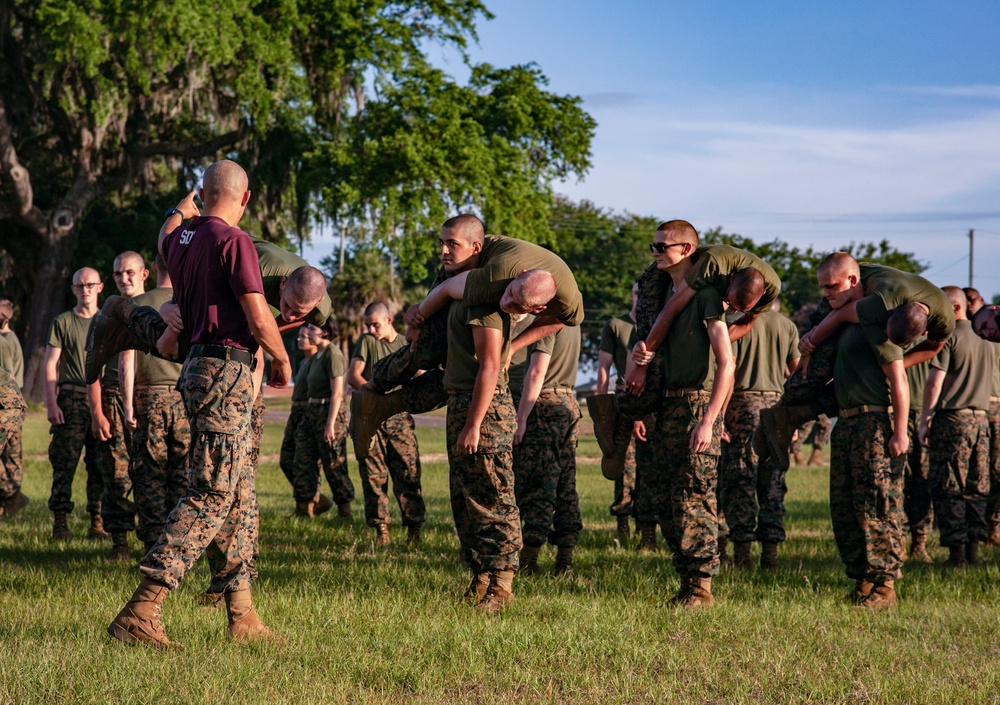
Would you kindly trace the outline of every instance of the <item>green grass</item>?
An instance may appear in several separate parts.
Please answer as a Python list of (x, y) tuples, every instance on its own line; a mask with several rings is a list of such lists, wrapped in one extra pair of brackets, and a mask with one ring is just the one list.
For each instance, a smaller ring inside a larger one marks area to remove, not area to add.
[[(282, 427), (267, 426), (258, 484), (261, 513), (260, 579), (255, 588), (255, 600), (266, 623), (291, 638), (291, 646), (239, 646), (225, 641), (225, 612), (200, 609), (193, 598), (207, 586), (207, 569), (202, 561), (165, 603), (164, 622), (169, 634), (187, 648), (168, 652), (122, 646), (103, 631), (139, 581), (136, 570), (104, 560), (108, 545), (80, 538), (63, 545), (50, 540), (51, 516), (44, 504), (52, 474), (44, 457), (48, 427), (36, 412), (25, 426), (26, 491), (34, 500), (14, 522), (0, 524), (0, 703), (458, 702), (787, 703), (1000, 703), (1000, 618), (996, 609), (997, 555), (988, 550), (986, 567), (955, 574), (930, 566), (908, 566), (898, 586), (901, 604), (893, 613), (871, 614), (853, 610), (842, 600), (850, 587), (833, 546), (827, 506), (825, 468), (796, 468), (789, 473), (788, 532), (777, 575), (729, 572), (715, 580), (716, 607), (690, 614), (665, 605), (678, 585), (666, 552), (644, 557), (617, 544), (608, 507), (613, 490), (592, 461), (580, 466), (579, 485), (585, 527), (572, 579), (516, 579), (517, 600), (500, 619), (484, 619), (456, 601), (469, 579), (459, 564), (447, 497), (447, 466), (442, 462), (424, 463), (424, 485), (429, 513), (425, 544), (412, 552), (402, 549), (403, 529), (394, 523), (392, 549), (377, 552), (360, 517), (348, 526), (326, 516), (311, 521), (293, 518), (290, 490), (275, 461)], [(83, 469), (73, 491), (78, 505), (70, 525), (79, 538), (85, 531)], [(425, 453), (444, 454), (444, 429), (418, 428)], [(541, 566), (551, 568), (554, 555), (546, 551)]]

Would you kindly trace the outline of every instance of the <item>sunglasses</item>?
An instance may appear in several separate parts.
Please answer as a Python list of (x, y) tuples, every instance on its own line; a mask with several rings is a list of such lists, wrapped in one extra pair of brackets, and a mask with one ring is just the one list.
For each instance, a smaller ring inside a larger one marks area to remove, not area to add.
[(649, 244), (650, 252), (654, 254), (662, 254), (672, 247), (683, 247), (686, 243), (674, 243), (670, 244), (659, 242)]

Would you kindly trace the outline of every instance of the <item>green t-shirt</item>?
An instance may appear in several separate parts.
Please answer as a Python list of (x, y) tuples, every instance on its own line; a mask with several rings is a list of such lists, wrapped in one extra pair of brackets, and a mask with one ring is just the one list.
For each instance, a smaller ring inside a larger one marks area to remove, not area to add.
[[(143, 352), (135, 351), (135, 385), (175, 385), (179, 376), (182, 364), (171, 362)], [(172, 288), (159, 287), (135, 297), (131, 300), (138, 306), (148, 306), (158, 310), (165, 303), (171, 301), (173, 297)]]
[(884, 326), (893, 310), (906, 303), (913, 302), (924, 304), (929, 310), (926, 329), (928, 338), (933, 341), (946, 340), (955, 329), (954, 313), (947, 295), (940, 289), (921, 276), (882, 265), (864, 263), (860, 265), (862, 287), (865, 296), (855, 304), (860, 324), (878, 323)]
[[(884, 324), (870, 324), (866, 326), (848, 324), (842, 328), (837, 345), (837, 353), (834, 368), (834, 389), (838, 404), (842, 410), (864, 405), (876, 405), (887, 406), (891, 404), (889, 384), (872, 344), (886, 339)], [(896, 359), (901, 360), (903, 356), (900, 348), (893, 346), (898, 352)]]
[(799, 357), (797, 348), (799, 337), (795, 324), (787, 317), (770, 309), (759, 316), (747, 334), (733, 344), (735, 360), (734, 391), (783, 392), (786, 366)]
[[(721, 294), (713, 287), (706, 287), (698, 290), (689, 305), (678, 314), (659, 350), (664, 366), (664, 390), (695, 389), (710, 390), (714, 379), (715, 361), (707, 331), (707, 323), (714, 319), (722, 320), (724, 313)], [(672, 294), (672, 282), (668, 287), (668, 296)]]
[(691, 288), (696, 290), (706, 287), (713, 287), (719, 292), (720, 296), (725, 297), (730, 283), (730, 275), (736, 271), (750, 267), (757, 269), (764, 278), (765, 292), (751, 312), (760, 313), (770, 310), (772, 304), (781, 291), (781, 282), (773, 268), (762, 259), (744, 250), (726, 245), (712, 245), (698, 248), (692, 257), (692, 267), (685, 277), (685, 281)]
[[(280, 299), (280, 288), (282, 280), (298, 268), (310, 265), (307, 261), (275, 244), (255, 238), (251, 238), (258, 256), (261, 272), (265, 299), (270, 306), (277, 309)], [(328, 292), (324, 292), (323, 298), (320, 302), (304, 319), (306, 323), (318, 326), (322, 326), (331, 315), (332, 305)]]
[(566, 325), (577, 326), (584, 320), (583, 300), (572, 272), (562, 259), (552, 252), (538, 245), (513, 238), (494, 235), (487, 235), (479, 259), (479, 266), (469, 271), (462, 299), (472, 305), (497, 305), (509, 283), (523, 270), (538, 268), (549, 271), (553, 275), (556, 285), (556, 294), (547, 306), (542, 315), (554, 317)]
[[(476, 355), (472, 327), (477, 326), (499, 330), (503, 335), (500, 363), (508, 359), (511, 336), (511, 325), (510, 316), (499, 309), (498, 304), (486, 305), (472, 305), (463, 300), (454, 302), (449, 311), (447, 337), (448, 342), (447, 359), (443, 381), (443, 386), (449, 391), (470, 392), (474, 389), (476, 377), (479, 370), (479, 361)], [(506, 370), (501, 368), (497, 382), (498, 388), (508, 384), (508, 375)]]
[(971, 322), (967, 320), (958, 320), (953, 334), (946, 342), (944, 346), (930, 362), (932, 368), (945, 371), (945, 375), (937, 408), (945, 410), (974, 409), (987, 410), (989, 406), (990, 386), (984, 383), (986, 379), (992, 380), (996, 363), (995, 351), (991, 343), (980, 338), (974, 333)]
[(381, 340), (366, 332), (358, 340), (352, 353), (352, 360), (356, 358), (362, 360), (365, 364), (362, 376), (366, 381), (371, 379), (372, 373), (372, 367), (374, 363), (408, 344), (403, 335), (397, 334), (394, 340), (390, 342)]
[(342, 377), (346, 375), (346, 360), (337, 343), (335, 343), (330, 345), (323, 351), (314, 355), (315, 361), (310, 367), (306, 377), (309, 398), (328, 398), (332, 397), (331, 380), (337, 377)]
[(23, 387), (23, 354), (21, 345), (17, 336), (14, 332), (9, 330), (0, 334), (0, 367), (9, 372), (17, 384), (19, 388)]
[(304, 360), (296, 374), (294, 380), (293, 389), (291, 399), (292, 402), (298, 402), (307, 401), (309, 397), (308, 376), (309, 370), (313, 362), (318, 358), (318, 354), (314, 354)]
[(78, 315), (72, 309), (55, 317), (50, 326), (47, 339), (47, 345), (61, 350), (57, 383), (79, 386), (85, 386), (85, 363), (86, 355), (85, 346), (91, 318), (85, 318)]
[(630, 314), (626, 314), (607, 321), (602, 330), (599, 351), (611, 354), (617, 376), (621, 379), (625, 377), (628, 354), (628, 345), (635, 323)]
[(551, 356), (543, 383), (543, 388), (562, 388), (575, 389), (582, 339), (580, 327), (564, 327), (528, 346), (529, 356), (538, 353), (545, 353)]
[[(910, 394), (910, 409), (918, 411), (922, 408), (923, 396), (929, 369), (930, 361), (925, 361), (907, 368), (906, 372)], [(922, 337), (913, 343), (914, 348), (925, 341), (927, 337)]]
[(1000, 397), (1000, 343), (992, 343), (996, 356), (994, 368), (994, 374), (992, 380), (991, 396), (996, 397)]

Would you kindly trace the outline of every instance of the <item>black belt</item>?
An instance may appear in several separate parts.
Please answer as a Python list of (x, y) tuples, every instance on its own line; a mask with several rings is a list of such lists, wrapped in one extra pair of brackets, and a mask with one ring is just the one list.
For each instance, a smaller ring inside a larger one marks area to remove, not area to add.
[(255, 368), (257, 359), (256, 356), (245, 350), (227, 346), (218, 345), (196, 344), (191, 347), (187, 358), (204, 357), (214, 358), (228, 361), (231, 360), (249, 366), (252, 372)]

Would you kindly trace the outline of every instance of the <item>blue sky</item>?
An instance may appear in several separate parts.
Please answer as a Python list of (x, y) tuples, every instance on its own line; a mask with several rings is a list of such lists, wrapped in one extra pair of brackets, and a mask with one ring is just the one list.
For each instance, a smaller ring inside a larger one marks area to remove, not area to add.
[[(682, 3), (635, 1), (496, 0), (488, 4), (496, 19), (479, 24), (479, 44), (471, 49), (472, 60), (501, 66), (535, 61), (548, 78), (551, 91), (579, 96), (599, 124), (593, 146), (593, 167), (581, 182), (556, 184), (557, 191), (611, 209), (664, 218), (685, 217), (701, 230), (719, 226), (763, 242), (777, 237), (799, 246), (833, 249), (852, 241), (888, 240), (931, 265), (925, 274), (937, 284), (968, 284), (968, 228), (976, 228), (975, 283), (988, 297), (1000, 287), (1000, 2), (740, 2)], [(436, 60), (457, 77), (465, 78), (465, 68), (453, 57), (437, 51)], [(315, 252), (329, 252), (330, 243), (316, 242)]]

